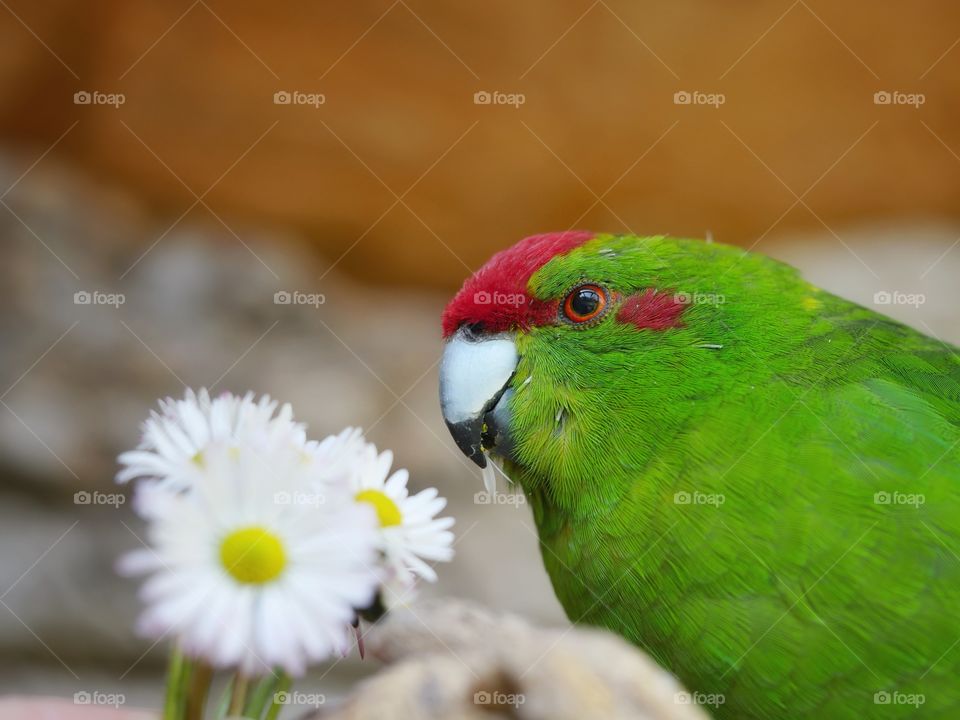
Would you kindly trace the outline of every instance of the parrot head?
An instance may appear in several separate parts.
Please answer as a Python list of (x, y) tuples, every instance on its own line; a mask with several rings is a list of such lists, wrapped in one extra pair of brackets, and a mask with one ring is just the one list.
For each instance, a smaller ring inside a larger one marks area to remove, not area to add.
[(542, 491), (554, 503), (573, 511), (615, 501), (627, 488), (625, 479), (658, 460), (659, 450), (679, 441), (699, 405), (750, 390), (750, 371), (783, 346), (798, 322), (810, 322), (804, 307), (817, 304), (816, 289), (801, 280), (792, 268), (734, 247), (694, 240), (575, 232), (531, 236), (494, 256), (468, 280), (444, 310), (442, 321), (445, 343), (440, 372), (440, 402), (444, 419), (459, 449), (482, 468), (490, 455), (499, 459), (526, 491)]

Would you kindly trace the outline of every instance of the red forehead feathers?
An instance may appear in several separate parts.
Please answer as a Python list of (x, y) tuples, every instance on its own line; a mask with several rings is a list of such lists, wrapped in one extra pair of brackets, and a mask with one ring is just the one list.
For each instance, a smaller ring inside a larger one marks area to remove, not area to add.
[(442, 317), (443, 336), (447, 337), (454, 333), (460, 325), (480, 323), (486, 332), (497, 332), (516, 328), (523, 329), (550, 322), (557, 314), (557, 301), (539, 301), (530, 296), (526, 287), (533, 274), (553, 258), (570, 252), (594, 237), (593, 232), (571, 231), (532, 236), (495, 255), (469, 279), (447, 306)]

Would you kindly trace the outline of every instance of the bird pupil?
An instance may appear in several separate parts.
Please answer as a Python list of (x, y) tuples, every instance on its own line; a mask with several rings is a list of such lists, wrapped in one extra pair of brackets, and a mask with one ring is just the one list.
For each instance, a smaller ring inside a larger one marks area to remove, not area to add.
[(600, 302), (599, 294), (594, 290), (590, 289), (580, 289), (572, 300), (571, 305), (574, 312), (581, 316), (589, 315), (595, 312)]

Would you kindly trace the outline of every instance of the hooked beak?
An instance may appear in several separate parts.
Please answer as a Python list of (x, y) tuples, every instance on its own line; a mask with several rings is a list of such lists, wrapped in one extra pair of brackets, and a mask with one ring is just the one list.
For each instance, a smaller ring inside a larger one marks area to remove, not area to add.
[(484, 451), (506, 440), (508, 413), (507, 405), (512, 392), (508, 385), (516, 369), (519, 357), (512, 333), (483, 336), (474, 334), (462, 326), (446, 343), (440, 367), (440, 401), (442, 414), (453, 439), (464, 454), (483, 469), (487, 463)]

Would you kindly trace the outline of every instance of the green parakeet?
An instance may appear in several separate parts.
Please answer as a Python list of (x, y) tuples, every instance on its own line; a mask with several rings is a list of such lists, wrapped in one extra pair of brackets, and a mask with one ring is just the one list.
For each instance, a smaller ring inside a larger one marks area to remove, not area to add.
[(960, 350), (813, 286), (787, 265), (730, 246), (672, 238), (566, 232), (528, 238), (494, 257), (468, 281), (444, 311), (440, 397), (444, 416), (458, 446), (483, 468), (491, 455), (527, 496), (538, 529), (542, 556), (558, 598), (572, 621), (610, 628), (645, 650), (681, 679), (710, 712), (721, 718), (960, 718)]

